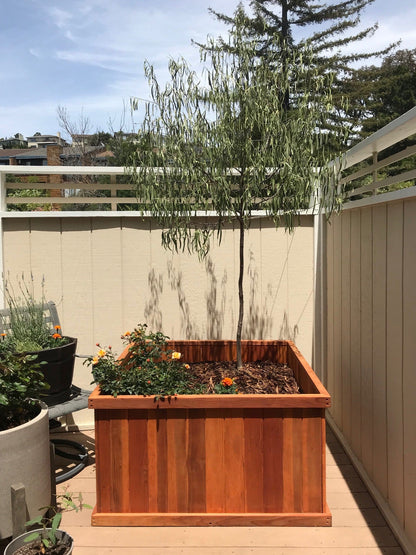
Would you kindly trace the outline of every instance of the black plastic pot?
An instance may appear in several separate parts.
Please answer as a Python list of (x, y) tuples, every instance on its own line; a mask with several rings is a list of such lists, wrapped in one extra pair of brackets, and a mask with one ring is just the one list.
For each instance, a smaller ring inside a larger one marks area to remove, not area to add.
[(45, 380), (50, 386), (49, 390), (45, 390), (45, 397), (41, 398), (46, 404), (51, 405), (67, 400), (70, 395), (70, 390), (73, 378), (77, 340), (76, 338), (66, 337), (70, 341), (65, 345), (30, 353), (38, 356), (36, 362), (44, 362), (40, 368), (45, 377)]

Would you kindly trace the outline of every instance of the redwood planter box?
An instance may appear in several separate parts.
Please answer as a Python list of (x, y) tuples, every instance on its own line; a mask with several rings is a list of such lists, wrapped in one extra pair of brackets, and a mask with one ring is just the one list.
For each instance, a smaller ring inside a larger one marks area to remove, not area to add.
[[(330, 395), (291, 341), (243, 341), (243, 360), (273, 360), (288, 364), (293, 370), (303, 393), (292, 395), (183, 395), (170, 399), (155, 401), (154, 397), (101, 395), (98, 386), (89, 398), (89, 405), (95, 412), (97, 503), (92, 516), (92, 524), (106, 526), (210, 526), (260, 525), (269, 526), (331, 526), (331, 515), (326, 503), (325, 468), (325, 408), (330, 407)], [(170, 341), (169, 347), (181, 352), (184, 362), (235, 360), (235, 341)]]

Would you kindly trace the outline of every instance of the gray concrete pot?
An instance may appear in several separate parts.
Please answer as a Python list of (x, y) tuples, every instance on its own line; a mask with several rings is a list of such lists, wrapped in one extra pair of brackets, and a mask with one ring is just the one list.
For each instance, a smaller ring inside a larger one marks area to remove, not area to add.
[[(32, 534), (36, 531), (42, 532), (42, 529), (38, 529), (27, 532), (19, 536), (9, 543), (4, 552), (4, 555), (14, 555), (18, 549), (24, 546), (27, 546), (27, 542), (25, 540), (28, 536)], [(61, 542), (68, 546), (66, 552), (65, 550), (65, 555), (70, 555), (73, 550), (73, 538), (63, 530), (57, 530), (56, 535), (60, 542)]]
[(33, 519), (40, 514), (39, 508), (50, 505), (51, 501), (51, 486), (48, 409), (45, 404), (41, 403), (40, 413), (31, 421), (11, 429), (0, 432), (0, 538), (6, 538), (12, 535), (11, 493), (11, 486), (21, 483), (25, 488), (27, 521)]

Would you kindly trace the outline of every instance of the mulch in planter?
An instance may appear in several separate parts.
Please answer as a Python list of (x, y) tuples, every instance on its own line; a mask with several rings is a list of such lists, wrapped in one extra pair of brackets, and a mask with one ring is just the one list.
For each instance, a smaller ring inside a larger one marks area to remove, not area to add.
[(190, 364), (189, 373), (196, 377), (195, 381), (206, 385), (208, 389), (207, 393), (214, 393), (214, 385), (220, 383), (222, 379), (228, 377), (233, 379), (238, 389), (238, 393), (245, 394), (291, 394), (302, 393), (295, 379), (292, 369), (286, 365), (267, 361), (244, 363), (242, 369), (238, 370), (235, 362), (208, 362), (194, 363)]

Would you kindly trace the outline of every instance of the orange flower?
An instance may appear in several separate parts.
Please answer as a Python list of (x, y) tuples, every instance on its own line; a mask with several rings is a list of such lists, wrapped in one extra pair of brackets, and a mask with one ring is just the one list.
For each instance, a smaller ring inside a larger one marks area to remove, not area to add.
[(58, 333), (56, 333), (51, 336), (55, 339), (57, 339), (63, 337)]
[(1, 337), (6, 337), (7, 334), (5, 333), (1, 333)]
[(190, 369), (190, 365), (188, 364), (186, 364), (184, 365), (185, 369), (189, 370)]
[(126, 331), (124, 334), (124, 336), (130, 336), (131, 334), (131, 332), (130, 331)]
[(104, 349), (100, 349), (97, 354), (98, 357), (104, 357), (106, 355), (106, 351)]
[(233, 383), (233, 379), (229, 378), (230, 377), (226, 377), (221, 381), (221, 385), (228, 387), (232, 385)]
[(99, 358), (96, 356), (94, 356), (92, 360), (92, 364), (95, 365), (99, 362)]
[(61, 326), (59, 325), (55, 325), (54, 328), (56, 330), (61, 330)]

